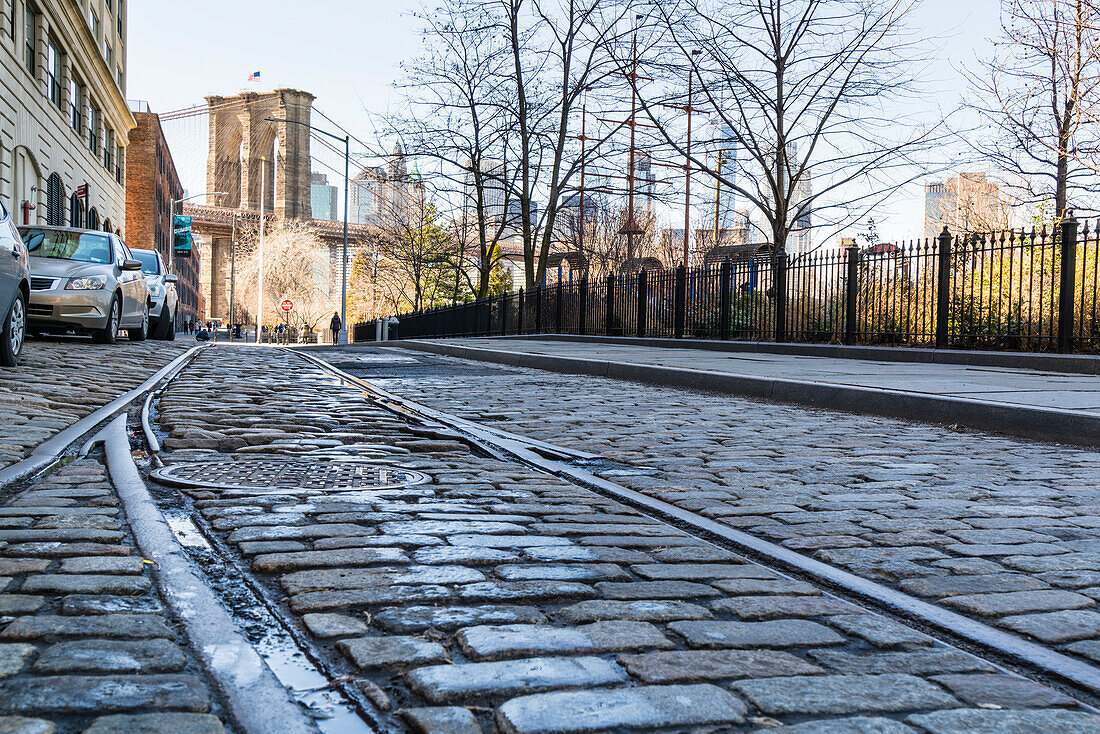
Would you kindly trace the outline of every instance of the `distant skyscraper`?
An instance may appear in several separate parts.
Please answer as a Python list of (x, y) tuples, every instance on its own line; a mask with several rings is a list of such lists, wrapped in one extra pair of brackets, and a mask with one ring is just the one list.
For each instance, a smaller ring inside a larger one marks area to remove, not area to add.
[(651, 156), (647, 151), (639, 151), (635, 161), (635, 188), (636, 194), (640, 199), (639, 204), (648, 207), (653, 207), (655, 192), (655, 176)]
[(385, 166), (363, 168), (351, 182), (349, 195), (350, 205), (349, 215), (351, 221), (361, 224), (382, 225), (405, 221), (420, 214), (418, 210), (426, 201), (426, 190), (423, 181), (417, 173), (409, 174), (405, 155), (401, 146), (396, 145)]
[(311, 205), (313, 218), (323, 220), (337, 220), (338, 192), (337, 187), (329, 185), (327, 175), (318, 173), (311, 173)]
[(384, 186), (386, 179), (386, 172), (384, 167), (369, 167), (361, 170), (351, 182), (349, 196), (350, 205), (349, 212), (349, 221), (359, 224), (380, 225), (383, 217)]
[[(504, 165), (498, 161), (482, 159), (481, 163), (482, 181), (482, 204), (484, 212), (490, 222), (500, 222), (505, 213), (505, 189), (503, 179), (505, 175)], [(467, 216), (476, 220), (477, 188), (471, 161), (464, 181), (465, 204), (468, 210)]]

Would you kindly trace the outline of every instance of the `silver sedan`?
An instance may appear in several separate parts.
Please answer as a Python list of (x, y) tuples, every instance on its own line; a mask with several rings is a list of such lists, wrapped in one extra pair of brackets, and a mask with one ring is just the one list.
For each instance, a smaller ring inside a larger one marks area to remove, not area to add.
[(26, 226), (18, 228), (30, 256), (31, 292), (28, 313), (31, 331), (89, 332), (97, 343), (114, 343), (120, 330), (125, 329), (130, 340), (143, 341), (149, 333), (149, 290), (141, 270), (141, 262), (135, 259), (118, 236), (101, 231), (41, 226)]

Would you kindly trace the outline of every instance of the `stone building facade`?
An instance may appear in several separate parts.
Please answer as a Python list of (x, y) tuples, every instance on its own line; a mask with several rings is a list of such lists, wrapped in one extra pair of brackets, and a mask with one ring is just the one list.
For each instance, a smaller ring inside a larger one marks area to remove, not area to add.
[(203, 312), (199, 290), (200, 248), (193, 248), (191, 257), (173, 257), (173, 226), (172, 203), (183, 198), (184, 191), (158, 116), (142, 107), (133, 112), (138, 126), (130, 131), (126, 172), (126, 205), (127, 243), (132, 247), (158, 250), (166, 262), (172, 261), (172, 271), (180, 277), (177, 286), (180, 300), (176, 323), (192, 318), (198, 319)]
[[(0, 186), (0, 194), (20, 223), (62, 224), (125, 232), (126, 206), (124, 191), (127, 135), (135, 123), (125, 101), (127, 29), (126, 14), (127, 0), (5, 0), (0, 11)], [(82, 187), (85, 197), (76, 195)]]

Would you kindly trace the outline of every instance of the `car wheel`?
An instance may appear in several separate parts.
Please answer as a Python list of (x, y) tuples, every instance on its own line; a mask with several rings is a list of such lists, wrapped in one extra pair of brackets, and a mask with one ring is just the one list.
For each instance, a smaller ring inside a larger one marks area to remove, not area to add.
[(131, 329), (127, 330), (127, 335), (130, 341), (142, 341), (146, 340), (149, 334), (150, 321), (148, 305), (143, 308), (142, 323), (138, 329)]
[(93, 332), (93, 342), (103, 344), (112, 344), (116, 343), (118, 336), (119, 324), (121, 317), (121, 305), (117, 294), (111, 301), (107, 323), (103, 328)]
[(26, 320), (27, 314), (25, 302), (25, 298), (22, 291), (18, 291), (0, 329), (0, 366), (13, 367), (17, 365), (25, 342), (26, 334)]
[(164, 329), (164, 340), (170, 341), (174, 341), (176, 337), (175, 318), (176, 314), (172, 314), (167, 320)]

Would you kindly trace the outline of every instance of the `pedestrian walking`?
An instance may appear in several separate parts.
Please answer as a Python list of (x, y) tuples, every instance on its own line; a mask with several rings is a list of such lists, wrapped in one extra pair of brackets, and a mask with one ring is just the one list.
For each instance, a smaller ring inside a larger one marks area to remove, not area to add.
[(342, 322), (338, 312), (334, 312), (333, 316), (330, 322), (330, 329), (332, 333), (332, 344), (338, 344), (338, 337), (342, 326)]

